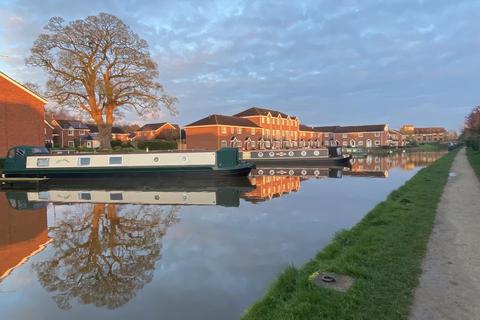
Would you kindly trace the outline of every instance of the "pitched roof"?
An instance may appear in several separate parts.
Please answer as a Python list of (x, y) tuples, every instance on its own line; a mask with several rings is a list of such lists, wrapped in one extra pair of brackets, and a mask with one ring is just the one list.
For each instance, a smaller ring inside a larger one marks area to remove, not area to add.
[[(115, 134), (125, 134), (125, 131), (119, 127), (115, 126), (113, 126), (112, 129), (112, 133)], [(98, 131), (98, 126), (93, 124), (87, 124), (88, 128), (89, 128), (91, 133), (97, 133)]]
[(318, 127), (314, 127), (314, 130), (317, 132), (335, 132), (336, 130), (339, 126), (320, 126)]
[(4, 73), (0, 71), (0, 77), (2, 77), (13, 84), (32, 96), (44, 103), (48, 103), (48, 101), (43, 97), (37, 93), (32, 90), (21, 84)]
[(252, 127), (259, 128), (259, 126), (251, 121), (247, 119), (241, 117), (233, 116), (228, 116), (215, 114), (206, 117), (195, 122), (189, 124), (185, 127), (201, 126), (212, 125), (229, 125), (233, 126)]
[(57, 122), (59, 126), (63, 129), (71, 129), (69, 128), (78, 129), (89, 129), (89, 127), (87, 125), (80, 121), (76, 120), (58, 120), (56, 119), (53, 121)]
[(314, 127), (313, 126), (309, 126), (302, 124), (300, 124), (299, 129), (301, 131), (313, 131), (311, 132), (315, 131)]
[(172, 126), (178, 129), (179, 127), (178, 125), (169, 123), (170, 122), (162, 122), (160, 123), (156, 123), (146, 124), (143, 126), (138, 130), (136, 131), (153, 131), (158, 129), (167, 124)]
[[(277, 111), (274, 110), (257, 107), (252, 107), (234, 115), (235, 116), (239, 117), (254, 116), (260, 115), (265, 116), (269, 113), (274, 117), (278, 117), (279, 114), (282, 118), (287, 118), (288, 116), (287, 114)], [(291, 118), (295, 118), (296, 117), (290, 116)]]
[(414, 133), (417, 134), (425, 134), (440, 133), (444, 133), (447, 131), (443, 128), (437, 127), (431, 127), (427, 128), (414, 128)]
[(377, 125), (370, 125), (350, 126), (340, 126), (336, 128), (335, 132), (337, 133), (358, 132), (373, 132), (384, 131), (386, 126), (388, 125), (384, 124), (379, 124)]

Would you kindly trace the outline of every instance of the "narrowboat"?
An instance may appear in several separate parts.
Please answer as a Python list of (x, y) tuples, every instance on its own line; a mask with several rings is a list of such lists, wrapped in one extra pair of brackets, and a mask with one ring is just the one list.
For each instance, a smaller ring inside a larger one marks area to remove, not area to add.
[(215, 151), (173, 151), (130, 153), (94, 153), (52, 154), (45, 147), (18, 146), (9, 150), (4, 165), (4, 177), (30, 177), (69, 180), (104, 178), (135, 178), (156, 179), (163, 177), (170, 177), (187, 176), (192, 179), (204, 177), (218, 177), (247, 176), (254, 166), (250, 163), (239, 160), (239, 153), (237, 148), (225, 148)]
[(350, 165), (351, 155), (343, 154), (341, 147), (331, 147), (327, 148), (307, 149), (266, 150), (248, 151), (242, 151), (242, 159), (253, 163), (258, 167), (278, 165), (287, 166), (292, 166), (296, 167), (301, 166), (346, 166)]

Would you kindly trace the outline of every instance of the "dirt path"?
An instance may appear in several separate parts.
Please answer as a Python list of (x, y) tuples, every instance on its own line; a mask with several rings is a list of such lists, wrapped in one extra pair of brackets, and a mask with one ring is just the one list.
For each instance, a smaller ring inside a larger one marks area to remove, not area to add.
[(451, 171), (455, 176), (450, 176), (438, 207), (437, 214), (432, 234), (429, 240), (428, 251), (422, 265), (423, 272), (418, 287), (415, 292), (414, 302), (411, 311), (410, 320), (444, 319), (467, 320), (480, 319), (480, 184), (467, 159), (464, 148), (458, 154), (453, 164)]

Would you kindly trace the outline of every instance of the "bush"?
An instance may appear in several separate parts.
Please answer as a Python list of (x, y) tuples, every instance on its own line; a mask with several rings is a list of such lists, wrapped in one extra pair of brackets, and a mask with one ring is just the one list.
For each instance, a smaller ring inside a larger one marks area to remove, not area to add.
[(4, 167), (5, 158), (0, 158), (0, 171), (2, 171)]
[(478, 134), (474, 134), (476, 135), (471, 135), (465, 138), (465, 142), (466, 146), (472, 148), (473, 150), (480, 151), (480, 135)]
[(114, 140), (112, 140), (111, 143), (111, 147), (114, 149), (118, 147), (122, 147), (122, 141)]
[(150, 150), (168, 150), (177, 149), (177, 142), (175, 141), (161, 140), (153, 140), (149, 141), (138, 141), (137, 146), (140, 149), (144, 149), (148, 148)]

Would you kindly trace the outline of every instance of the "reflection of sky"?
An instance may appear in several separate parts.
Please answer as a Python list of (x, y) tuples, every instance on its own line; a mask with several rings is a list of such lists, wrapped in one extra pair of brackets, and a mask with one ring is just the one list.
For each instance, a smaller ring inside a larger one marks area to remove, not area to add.
[[(237, 319), (247, 306), (263, 295), (267, 287), (283, 268), (290, 264), (299, 266), (307, 261), (320, 249), (327, 244), (335, 232), (343, 228), (349, 228), (359, 221), (366, 212), (416, 172), (392, 169), (388, 179), (345, 177), (341, 179), (308, 180), (303, 182), (299, 191), (255, 205), (242, 200), (238, 208), (215, 206), (182, 206), (179, 212), (180, 221), (167, 229), (167, 233), (162, 242), (161, 259), (157, 261), (153, 280), (136, 293), (136, 297), (118, 309), (108, 310), (90, 305), (80, 305), (73, 298), (73, 308), (67, 312), (59, 310), (51, 298), (52, 294), (48, 292), (37, 282), (36, 275), (32, 270), (32, 263), (46, 260), (53, 254), (51, 246), (14, 271), (0, 286), (0, 307), (2, 319), (135, 319)], [(49, 224), (60, 220), (66, 211), (72, 210), (79, 215), (91, 209), (91, 205), (57, 206), (49, 206)], [(118, 212), (139, 208), (133, 205), (126, 205)]]

